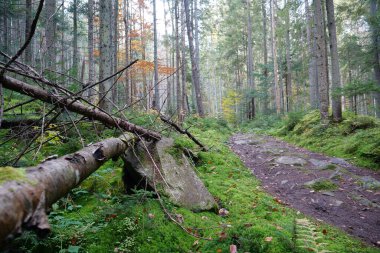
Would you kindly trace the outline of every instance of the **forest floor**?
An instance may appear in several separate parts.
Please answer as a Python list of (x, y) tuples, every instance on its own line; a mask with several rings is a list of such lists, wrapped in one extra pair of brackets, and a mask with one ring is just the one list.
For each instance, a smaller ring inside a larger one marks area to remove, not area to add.
[(303, 149), (269, 136), (254, 134), (235, 134), (230, 140), (230, 147), (242, 160), (245, 164), (262, 183), (264, 189), (279, 199), (285, 204), (307, 215), (326, 222), (342, 229), (351, 234), (360, 238), (366, 242), (380, 246), (380, 173), (357, 167), (342, 159), (330, 157)]

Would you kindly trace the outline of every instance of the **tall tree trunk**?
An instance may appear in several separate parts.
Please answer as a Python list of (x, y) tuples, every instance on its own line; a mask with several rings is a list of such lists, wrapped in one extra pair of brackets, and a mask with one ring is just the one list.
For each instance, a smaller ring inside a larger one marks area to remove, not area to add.
[(292, 90), (292, 71), (291, 56), (291, 52), (290, 31), (290, 3), (288, 0), (286, 4), (289, 5), (285, 7), (287, 8), (286, 14), (287, 12), (286, 21), (286, 106), (287, 112), (291, 111), (292, 109), (292, 95), (293, 97)]
[(156, 0), (153, 0), (153, 12), (154, 38), (154, 93), (153, 108), (160, 110), (160, 97), (159, 88), (158, 81), (159, 83), (158, 76), (158, 50), (157, 21)]
[(186, 23), (187, 29), (188, 39), (190, 50), (190, 54), (192, 69), (192, 80), (194, 87), (195, 90), (197, 107), (199, 115), (202, 117), (205, 115), (203, 107), (202, 95), (201, 92), (200, 75), (200, 71), (196, 55), (196, 50), (194, 46), (193, 29), (192, 31), (190, 16), (189, 0), (183, 0), (184, 2), (185, 11), (186, 17)]
[(73, 60), (73, 64), (72, 64), (75, 77), (77, 77), (79, 72), (78, 67), (79, 69), (78, 62), (79, 64), (78, 51), (78, 12), (77, 10), (78, 0), (73, 0)]
[(329, 92), (327, 71), (326, 60), (327, 55), (326, 54), (326, 48), (325, 29), (323, 17), (324, 17), (323, 12), (323, 7), (320, 0), (314, 0), (314, 16), (316, 28), (316, 35), (317, 51), (316, 55), (317, 57), (318, 79), (318, 83), (320, 99), (320, 107), (321, 119), (325, 124), (328, 120), (328, 116)]
[(315, 51), (316, 47), (315, 46), (315, 42), (312, 38), (314, 33), (312, 28), (314, 23), (313, 18), (313, 16), (309, 5), (308, 0), (305, 0), (305, 11), (307, 15), (307, 40), (309, 52), (309, 58), (308, 71), (310, 90), (310, 105), (312, 109), (314, 109), (318, 108), (318, 92), (317, 71), (316, 58)]
[[(253, 53), (252, 32), (252, 24), (251, 9), (251, 5), (250, 0), (246, 0), (247, 12), (247, 32), (248, 36), (247, 49), (247, 81), (248, 89), (252, 92), (254, 91), (255, 87), (254, 79), (254, 75), (253, 70), (254, 72)], [(249, 98), (249, 103), (248, 118), (251, 119), (255, 117), (255, 99), (253, 95)]]
[(46, 39), (46, 48), (47, 52), (46, 53), (47, 57), (45, 66), (53, 71), (56, 70), (56, 50), (55, 43), (56, 23), (56, 19), (55, 15), (56, 9), (56, 0), (46, 0), (45, 5), (45, 11), (46, 29), (45, 33)]
[[(370, 24), (371, 24), (373, 55), (373, 64), (375, 80), (378, 85), (379, 89), (380, 87), (380, 36), (379, 34), (380, 30), (380, 26), (379, 24), (375, 22), (376, 15), (380, 15), (378, 13), (379, 8), (379, 4), (377, 0), (371, 0), (370, 3), (370, 10), (371, 18), (374, 20), (371, 20)], [(376, 104), (376, 114), (380, 119), (380, 92), (376, 92), (375, 94)]]
[[(328, 24), (330, 44), (331, 60), (332, 84), (332, 89), (333, 93), (338, 90), (341, 86), (341, 79), (339, 61), (337, 42), (336, 27), (335, 21), (334, 6), (334, 0), (326, 0), (326, 4)], [(342, 121), (342, 104), (340, 95), (332, 96), (332, 111), (333, 119), (336, 123)]]
[(276, 106), (276, 110), (277, 114), (281, 114), (281, 93), (279, 84), (278, 71), (277, 51), (276, 32), (276, 0), (270, 0), (271, 16), (271, 30), (272, 36), (271, 34), (272, 40), (272, 52), (273, 62), (274, 80), (275, 98)]
[[(128, 64), (130, 60), (129, 49), (129, 2), (131, 1), (124, 0), (123, 17), (125, 37), (125, 60), (126, 64)], [(130, 88), (131, 90), (129, 79), (130, 81), (129, 71), (125, 71), (125, 101), (126, 105), (130, 105), (131, 103), (131, 93)]]
[[(89, 85), (93, 84), (95, 81), (95, 72), (94, 51), (94, 4), (94, 0), (88, 0), (88, 46), (89, 62), (88, 77), (88, 81)], [(93, 93), (94, 95), (93, 89), (89, 89), (88, 92), (88, 96), (90, 101), (93, 101)]]
[[(262, 9), (263, 29), (263, 44), (264, 64), (264, 68), (263, 73), (265, 80), (265, 84), (269, 83), (268, 82), (269, 73), (268, 68), (268, 56), (267, 37), (267, 19), (266, 4), (266, 0), (262, 0)], [(263, 102), (263, 109), (264, 113), (268, 112), (269, 102), (269, 94), (266, 88), (266, 95)]]
[(3, 8), (2, 13), (3, 11), (2, 24), (3, 28), (2, 43), (2, 49), (5, 53), (9, 53), (9, 46), (10, 36), (8, 26), (8, 12), (10, 8), (9, 4), (9, 0), (3, 0), (3, 2), (1, 6)]
[[(108, 0), (100, 0), (100, 9), (103, 11), (100, 11), (100, 51), (99, 74), (99, 79), (101, 80), (111, 75), (112, 73), (112, 36), (111, 32), (112, 26), (111, 27), (112, 21), (112, 2)], [(99, 106), (107, 112), (111, 112), (111, 105), (112, 95), (110, 90), (112, 86), (112, 79), (111, 79), (104, 82), (99, 85)]]
[(177, 109), (178, 120), (181, 124), (183, 120), (183, 115), (182, 104), (183, 106), (182, 100), (181, 85), (180, 78), (180, 74), (181, 74), (179, 70), (180, 68), (181, 57), (180, 52), (180, 37), (179, 39), (180, 34), (179, 29), (180, 9), (179, 0), (175, 0), (175, 33), (176, 39), (175, 43), (176, 53), (176, 68), (177, 72), (176, 75), (176, 79)]
[[(118, 24), (119, 10), (119, 6), (118, 1), (112, 1), (111, 20), (112, 20), (111, 37), (111, 45), (112, 65), (112, 69), (111, 73), (115, 73), (117, 72), (118, 62), (117, 51), (118, 53)], [(111, 79), (114, 85), (112, 88), (112, 102), (116, 104), (118, 104), (118, 99), (117, 78), (115, 77)]]
[(181, 44), (182, 64), (181, 72), (182, 92), (182, 99), (181, 99), (183, 104), (182, 107), (184, 114), (188, 113), (189, 109), (188, 99), (187, 94), (187, 86), (186, 77), (187, 69), (186, 48), (186, 25), (185, 10), (183, 2), (181, 1), (182, 2), (181, 15)]
[[(32, 0), (26, 0), (26, 4), (25, 15), (26, 19), (25, 20), (25, 38), (27, 38), (31, 31), (32, 17)], [(33, 45), (31, 42), (30, 44), (25, 50), (25, 63), (31, 65), (32, 63)]]

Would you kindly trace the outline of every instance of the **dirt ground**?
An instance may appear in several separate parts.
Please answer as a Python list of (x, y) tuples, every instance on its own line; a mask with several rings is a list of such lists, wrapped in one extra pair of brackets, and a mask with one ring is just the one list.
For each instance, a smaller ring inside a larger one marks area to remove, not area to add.
[(290, 206), (305, 214), (334, 225), (367, 242), (380, 247), (380, 173), (357, 167), (342, 159), (330, 157), (320, 154), (311, 152), (305, 149), (297, 147), (272, 137), (252, 134), (235, 134), (230, 141), (230, 147), (252, 171), (255, 176), (262, 181), (263, 188)]

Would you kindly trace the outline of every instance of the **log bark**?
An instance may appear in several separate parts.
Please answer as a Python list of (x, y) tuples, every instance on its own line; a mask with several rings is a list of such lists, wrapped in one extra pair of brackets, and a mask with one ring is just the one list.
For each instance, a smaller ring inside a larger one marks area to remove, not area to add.
[(109, 126), (113, 127), (117, 127), (129, 132), (140, 135), (145, 138), (151, 138), (155, 140), (161, 139), (161, 135), (159, 133), (152, 131), (146, 129), (119, 118), (113, 117), (106, 113), (96, 108), (92, 108), (87, 106), (76, 100), (71, 98), (66, 98), (58, 95), (52, 94), (46, 91), (5, 75), (4, 77), (0, 78), (0, 83), (2, 83), (4, 88), (9, 89), (22, 94), (35, 98), (47, 103), (54, 104), (54, 105), (58, 104), (63, 107), (66, 107), (67, 110), (80, 114), (87, 117), (91, 119), (97, 120)]
[(60, 158), (46, 161), (36, 166), (25, 169), (25, 176), (15, 181), (7, 181), (0, 185), (0, 244), (13, 237), (21, 233), (24, 228), (31, 229), (35, 229), (42, 234), (50, 231), (47, 214), (51, 205), (67, 194), (72, 189), (89, 176), (108, 160), (120, 156), (135, 141), (137, 137), (133, 135), (124, 134), (118, 138), (111, 138), (87, 147), (75, 153), (64, 156)]

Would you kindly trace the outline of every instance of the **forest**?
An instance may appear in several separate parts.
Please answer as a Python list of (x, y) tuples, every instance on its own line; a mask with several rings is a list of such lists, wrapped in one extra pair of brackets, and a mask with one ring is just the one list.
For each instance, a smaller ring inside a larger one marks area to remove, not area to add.
[(380, 0), (75, 0), (0, 0), (0, 252), (9, 253), (147, 252), (240, 253), (305, 253), (309, 252), (362, 253), (380, 253)]

